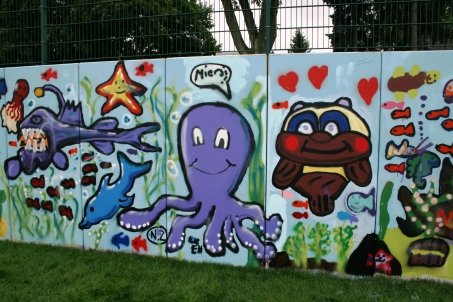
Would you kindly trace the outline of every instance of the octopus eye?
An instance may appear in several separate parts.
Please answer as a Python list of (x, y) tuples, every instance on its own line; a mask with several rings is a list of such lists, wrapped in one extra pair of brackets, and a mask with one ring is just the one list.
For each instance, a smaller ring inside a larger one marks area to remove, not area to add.
[(324, 129), (325, 131), (329, 133), (333, 136), (334, 136), (339, 133), (337, 125), (333, 122), (328, 122), (330, 123), (327, 123)]
[(217, 132), (215, 140), (215, 148), (229, 149), (229, 135), (228, 131), (224, 128), (220, 128)]
[(195, 146), (204, 144), (204, 140), (203, 135), (200, 128), (196, 127), (194, 127), (193, 130), (193, 145)]
[(34, 115), (33, 117), (32, 115), (31, 122), (35, 124), (40, 124), (42, 122), (42, 118), (40, 116), (36, 115)]
[(297, 132), (304, 134), (311, 134), (313, 133), (313, 129), (311, 124), (308, 122), (304, 122), (300, 124), (297, 130)]

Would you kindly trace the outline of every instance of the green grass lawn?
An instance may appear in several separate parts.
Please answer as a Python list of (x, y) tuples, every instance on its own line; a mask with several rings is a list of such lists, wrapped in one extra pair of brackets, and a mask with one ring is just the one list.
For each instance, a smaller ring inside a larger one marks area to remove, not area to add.
[(92, 251), (32, 244), (26, 244), (0, 241), (0, 301), (255, 301), (388, 301), (453, 301), (453, 283), (419, 280), (404, 280), (400, 278), (389, 278), (384, 276), (351, 278), (341, 277), (326, 273), (313, 273), (288, 269), (255, 269), (200, 263), (192, 263), (170, 259), (109, 252)]

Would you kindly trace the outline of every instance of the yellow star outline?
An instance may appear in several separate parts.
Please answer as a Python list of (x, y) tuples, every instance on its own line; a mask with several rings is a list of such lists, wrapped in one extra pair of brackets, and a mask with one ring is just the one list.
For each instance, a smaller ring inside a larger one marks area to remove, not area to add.
[(135, 98), (134, 96), (142, 96), (146, 92), (147, 88), (141, 84), (132, 80), (128, 74), (123, 61), (119, 61), (116, 65), (111, 77), (105, 82), (96, 87), (96, 92), (100, 95), (105, 97), (106, 101), (102, 107), (101, 114), (104, 115), (121, 105), (125, 106), (133, 115), (142, 115), (143, 110), (139, 102)]

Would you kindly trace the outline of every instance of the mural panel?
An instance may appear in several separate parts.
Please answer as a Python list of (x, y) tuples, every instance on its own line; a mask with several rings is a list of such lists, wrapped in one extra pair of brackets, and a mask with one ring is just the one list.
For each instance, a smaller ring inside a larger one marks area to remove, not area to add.
[(96, 137), (86, 141), (81, 145), (81, 184), (83, 207), (83, 216), (77, 221), (79, 229), (84, 230), (85, 238), (85, 247), (95, 249), (105, 249), (157, 255), (166, 255), (163, 244), (155, 245), (151, 242), (162, 242), (166, 235), (160, 231), (165, 229), (165, 217), (156, 222), (156, 229), (150, 232), (144, 231), (138, 232), (137, 227), (130, 228), (130, 224), (121, 225), (117, 219), (117, 215), (121, 210), (136, 207), (140, 208), (150, 206), (157, 197), (165, 193), (165, 162), (163, 148), (164, 144), (165, 120), (164, 82), (165, 60), (139, 60), (133, 61), (103, 62), (80, 64), (80, 77), (81, 99), (86, 105), (83, 109), (83, 115), (90, 128), (97, 131)]
[(4, 164), (5, 174), (9, 184), (9, 193), (11, 200), (11, 217), (12, 239), (18, 240), (70, 245), (82, 245), (82, 232), (78, 231), (76, 222), (81, 213), (80, 208), (80, 191), (77, 186), (80, 178), (79, 136), (79, 114), (81, 105), (78, 99), (78, 64), (67, 65), (9, 68), (5, 70), (6, 84), (9, 88), (6, 94), (6, 104), (1, 108), (2, 125), (8, 133), (7, 158)]
[(278, 231), (282, 223), (280, 215), (270, 215), (267, 219), (264, 214), (265, 171), (266, 77), (266, 56), (237, 56), (233, 57), (213, 57), (168, 59), (166, 83), (167, 102), (166, 115), (167, 195), (162, 196), (149, 208), (124, 212), (120, 219), (131, 225), (146, 225), (145, 229), (153, 226), (156, 219), (166, 213), (168, 234), (166, 249), (170, 256), (199, 261), (221, 262), (239, 265), (258, 265), (275, 251), (275, 245), (265, 242), (265, 223), (269, 223)]
[[(8, 182), (3, 165), (3, 164), (7, 158), (7, 147), (0, 148), (0, 159), (1, 163), (0, 170), (0, 233), (0, 240), (5, 239), (10, 239), (11, 237), (10, 207), (11, 197)], [(6, 99), (6, 94), (8, 90), (4, 74), (4, 70), (2, 67), (0, 70), (0, 103), (1, 113), (6, 112), (3, 108), (5, 108), (7, 102)], [(0, 130), (0, 134), (1, 140), (0, 144), (3, 146), (7, 146), (7, 129), (3, 127)]]
[(376, 244), (372, 238), (369, 248), (370, 259), (356, 263), (350, 257), (353, 250), (367, 237), (373, 237), (377, 209), (375, 192), (377, 187), (377, 165), (379, 130), (379, 97), (381, 57), (379, 53), (353, 54), (327, 54), (273, 55), (269, 57), (269, 82), (270, 96), (268, 104), (268, 132), (267, 213), (279, 212), (285, 221), (281, 237), (276, 243), (278, 254), (270, 264), (275, 267), (288, 266), (350, 272), (360, 268), (365, 270), (373, 266)]
[(381, 147), (379, 157), (380, 166), (379, 193), (381, 204), (379, 237), (386, 241), (393, 253), (401, 262), (403, 275), (428, 275), (453, 279), (453, 258), (451, 246), (453, 242), (453, 168), (452, 164), (453, 146), (453, 137), (451, 133), (453, 126), (452, 114), (453, 88), (453, 67), (444, 63), (453, 61), (453, 51), (438, 52), (395, 52), (383, 54), (382, 91), (381, 120)]

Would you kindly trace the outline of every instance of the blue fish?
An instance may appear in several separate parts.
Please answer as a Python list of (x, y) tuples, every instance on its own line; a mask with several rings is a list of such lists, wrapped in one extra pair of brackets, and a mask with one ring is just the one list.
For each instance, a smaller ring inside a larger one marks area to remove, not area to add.
[(37, 169), (46, 170), (53, 163), (58, 170), (67, 170), (69, 165), (67, 155), (61, 150), (68, 146), (83, 143), (89, 143), (102, 154), (109, 155), (115, 151), (114, 143), (126, 144), (145, 152), (161, 152), (160, 148), (141, 141), (142, 135), (158, 131), (160, 127), (159, 123), (153, 122), (144, 123), (134, 128), (128, 129), (118, 129), (118, 120), (114, 118), (101, 118), (89, 127), (85, 126), (80, 102), (76, 105), (72, 102), (65, 101), (61, 91), (54, 85), (48, 84), (35, 89), (35, 95), (42, 98), (46, 91), (54, 93), (59, 103), (59, 114), (45, 107), (38, 107), (25, 117), (19, 126), (17, 141), (21, 143), (21, 148), (17, 151), (17, 155), (5, 160), (5, 169), (8, 179), (15, 179), (23, 172), (28, 175), (33, 174)]
[(112, 245), (116, 246), (118, 249), (118, 250), (120, 249), (120, 245), (123, 245), (127, 247), (129, 246), (129, 242), (130, 242), (129, 238), (127, 235), (123, 235), (123, 232), (121, 232), (114, 235), (111, 240)]
[(152, 162), (151, 160), (141, 164), (134, 163), (128, 159), (124, 153), (118, 151), (117, 158), (120, 165), (120, 174), (116, 181), (112, 183), (110, 183), (113, 174), (111, 173), (104, 175), (101, 179), (97, 190), (87, 201), (84, 207), (84, 218), (79, 224), (79, 229), (88, 229), (92, 226), (97, 224), (104, 220), (112, 218), (120, 208), (126, 208), (131, 206), (134, 202), (135, 194), (129, 196), (127, 195), (133, 187), (136, 179), (147, 173), (151, 170)]
[(359, 221), (357, 217), (353, 214), (351, 214), (345, 211), (341, 211), (337, 213), (337, 215), (338, 219), (342, 221), (349, 221), (351, 224)]
[(7, 91), (7, 87), (6, 82), (4, 78), (1, 78), (0, 81), (0, 100), (2, 95), (6, 95)]
[(367, 211), (371, 216), (376, 216), (375, 193), (375, 188), (372, 188), (368, 194), (366, 194), (359, 192), (355, 192), (348, 195), (346, 202), (347, 207), (350, 211), (355, 213), (359, 213)]

